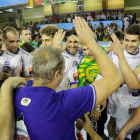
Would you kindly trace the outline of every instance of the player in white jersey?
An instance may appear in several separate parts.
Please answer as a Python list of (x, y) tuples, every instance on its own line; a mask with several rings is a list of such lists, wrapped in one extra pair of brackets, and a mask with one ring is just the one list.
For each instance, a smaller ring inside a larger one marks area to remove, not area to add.
[[(129, 89), (136, 89), (134, 90), (129, 90), (130, 92), (128, 93), (132, 92), (132, 95), (135, 97), (130, 96), (129, 98), (131, 98), (131, 103), (133, 99), (138, 105), (139, 103), (139, 101), (137, 96), (140, 95), (140, 90), (139, 92), (140, 86), (140, 66), (136, 67), (133, 71), (131, 70), (128, 63), (127, 62), (123, 52), (123, 49), (120, 43), (114, 35), (113, 37), (115, 41), (113, 44), (113, 48), (115, 53), (118, 57), (120, 67), (122, 75), (123, 75), (124, 80), (127, 85)], [(135, 129), (139, 129), (140, 119), (139, 120), (140, 111), (140, 107), (136, 108), (132, 108), (132, 105), (129, 110), (129, 113), (133, 112), (134, 113), (127, 123), (126, 123), (117, 136), (115, 140), (123, 140), (126, 136), (126, 135), (129, 131), (131, 128), (131, 132), (135, 127)], [(130, 36), (126, 35), (126, 41), (132, 44), (131, 45), (130, 47), (133, 48), (135, 48), (135, 46), (139, 45), (140, 35), (139, 31), (140, 31), (139, 27), (135, 25), (133, 25), (128, 31), (127, 29), (127, 33), (130, 33)], [(135, 131), (135, 135), (134, 135), (130, 138), (135, 139), (137, 135)], [(133, 41), (131, 43), (131, 38), (130, 40), (131, 37)], [(137, 139), (140, 139), (139, 136)], [(127, 47), (129, 47), (128, 45)], [(136, 60), (136, 57), (135, 58)], [(138, 132), (139, 134), (139, 131)]]
[(19, 43), (19, 39), (18, 34), (16, 29), (12, 27), (6, 27), (3, 31), (3, 39), (5, 46), (6, 50), (11, 53), (19, 55), (22, 59), (23, 69), (23, 76), (25, 77), (32, 76), (32, 57), (29, 53), (18, 47)]
[[(119, 87), (113, 95), (109, 97), (109, 105), (108, 105), (110, 113), (115, 114), (116, 120), (116, 132), (118, 133), (125, 124), (130, 118), (133, 114), (135, 109), (140, 105), (140, 95), (138, 90), (129, 89), (125, 83), (120, 89)], [(132, 25), (127, 29), (124, 42), (125, 49), (123, 53), (130, 68), (133, 70), (139, 65), (140, 65), (140, 54), (139, 49), (138, 47), (140, 42), (139, 37), (139, 32), (140, 30), (138, 26)], [(122, 65), (121, 70), (119, 66), (120, 61), (118, 61), (118, 57), (115, 53), (113, 54), (112, 54), (111, 58), (119, 70), (121, 71), (123, 66)], [(132, 129), (127, 132), (127, 135), (131, 134), (133, 131), (133, 129)], [(115, 43), (116, 43), (116, 41), (112, 41)], [(112, 35), (112, 37), (114, 36), (116, 35)], [(118, 48), (118, 43), (117, 46)], [(123, 48), (122, 45), (121, 47)], [(113, 43), (112, 44), (113, 46)]]
[(78, 86), (77, 84), (79, 83), (78, 76), (77, 66), (77, 62), (74, 58), (73, 56), (69, 55), (64, 51), (62, 54), (65, 60), (65, 67), (63, 79), (57, 88), (57, 92), (58, 91), (69, 89), (74, 86), (73, 85), (74, 83), (74, 85), (76, 84)]
[[(60, 91), (66, 89), (78, 87), (78, 82), (79, 84), (78, 77), (77, 64), (76, 60), (77, 61), (75, 57), (72, 56), (74, 55), (68, 54), (68, 53), (64, 51), (62, 54), (64, 56), (65, 62), (65, 68), (66, 66), (64, 73), (64, 77), (62, 81), (59, 86), (58, 85), (57, 91)], [(65, 34), (66, 33), (62, 31), (64, 30), (60, 30), (58, 26), (52, 25), (46, 25), (48, 26), (44, 26), (41, 30), (42, 40), (42, 45), (50, 46), (50, 45), (62, 47), (62, 42), (64, 38)], [(67, 43), (64, 46), (69, 44)]]
[(2, 32), (0, 29), (0, 79), (1, 83), (0, 81), (1, 85), (5, 79), (6, 80), (8, 77), (13, 76), (20, 76), (20, 75), (22, 72), (22, 65), (20, 56), (16, 55), (13, 54), (3, 50), (2, 49), (3, 40), (2, 36)]

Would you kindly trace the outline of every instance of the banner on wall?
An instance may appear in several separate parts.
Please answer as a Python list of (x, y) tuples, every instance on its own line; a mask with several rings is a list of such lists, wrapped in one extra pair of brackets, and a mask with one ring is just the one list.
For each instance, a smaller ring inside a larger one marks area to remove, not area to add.
[(28, 0), (28, 6), (30, 6), (41, 5), (42, 4), (42, 0)]
[(35, 12), (35, 18), (41, 18), (41, 12)]
[(44, 5), (54, 4), (55, 3), (68, 2), (78, 2), (78, 0), (44, 0)]

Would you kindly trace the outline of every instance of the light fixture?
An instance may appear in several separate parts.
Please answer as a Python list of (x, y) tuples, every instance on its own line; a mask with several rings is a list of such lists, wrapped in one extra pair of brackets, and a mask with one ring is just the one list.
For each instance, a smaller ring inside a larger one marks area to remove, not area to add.
[(26, 8), (34, 8), (31, 6), (26, 6)]
[(0, 11), (0, 13), (3, 13), (3, 11)]

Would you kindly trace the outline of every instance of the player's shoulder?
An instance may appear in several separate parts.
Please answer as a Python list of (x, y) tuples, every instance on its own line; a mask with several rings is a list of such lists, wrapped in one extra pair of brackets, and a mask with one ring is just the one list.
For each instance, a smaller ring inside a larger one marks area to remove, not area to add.
[(3, 56), (6, 57), (16, 58), (20, 58), (20, 56), (9, 52), (5, 50), (3, 50)]
[(21, 48), (19, 48), (17, 55), (21, 55), (22, 57), (22, 55), (27, 57), (31, 57), (33, 56), (26, 51)]
[(89, 62), (91, 62), (91, 60), (85, 55), (82, 60), (81, 60), (79, 65), (84, 65), (88, 63)]

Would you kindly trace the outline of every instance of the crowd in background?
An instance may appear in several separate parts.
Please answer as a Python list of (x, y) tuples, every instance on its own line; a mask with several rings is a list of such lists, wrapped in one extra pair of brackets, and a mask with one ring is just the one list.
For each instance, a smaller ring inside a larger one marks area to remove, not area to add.
[[(105, 12), (99, 13), (97, 13), (97, 15), (95, 19), (89, 14), (83, 13), (78, 14), (74, 14), (68, 17), (64, 15), (60, 16), (60, 23), (69, 23), (73, 21), (74, 18), (75, 20), (75, 16), (78, 16), (84, 19), (88, 22), (88, 24), (92, 30), (97, 36), (97, 40), (100, 41), (107, 41), (109, 40), (109, 36), (115, 31), (124, 31), (124, 33), (129, 26), (133, 24), (137, 24), (140, 25), (140, 16), (138, 20), (136, 18), (136, 14), (133, 15), (128, 13), (124, 17), (123, 14), (119, 9), (119, 11), (109, 12), (103, 13)], [(44, 20), (34, 22), (30, 21), (31, 22), (26, 22), (24, 26), (28, 28), (31, 32), (32, 40), (34, 42), (38, 41), (41, 38), (40, 33), (40, 27), (37, 25), (49, 24), (53, 24), (52, 21), (51, 17), (47, 17), (45, 16)], [(18, 29), (17, 26), (16, 22), (10, 22), (10, 23), (3, 27), (4, 29), (6, 26), (10, 26), (16, 28), (18, 31), (20, 35), (20, 29)], [(124, 24), (122, 28), (120, 24), (119, 25), (113, 20), (122, 20)], [(112, 20), (112, 22), (111, 24), (107, 24), (107, 26), (104, 25), (102, 21), (106, 21), (104, 20)], [(100, 21), (99, 25), (94, 24), (94, 26), (89, 22), (91, 21)], [(1, 28), (2, 30), (2, 27)]]

